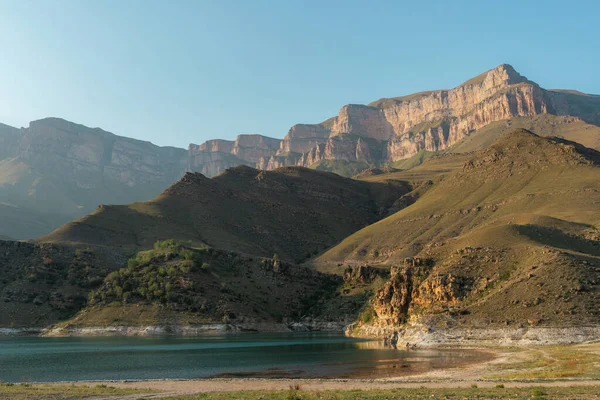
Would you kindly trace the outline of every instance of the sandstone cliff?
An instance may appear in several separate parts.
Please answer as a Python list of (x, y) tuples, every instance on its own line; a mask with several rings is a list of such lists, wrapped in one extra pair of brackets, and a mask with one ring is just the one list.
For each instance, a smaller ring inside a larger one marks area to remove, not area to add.
[(287, 134), (278, 153), (260, 161), (257, 165), (262, 168), (271, 169), (286, 165), (310, 166), (324, 160), (340, 160), (373, 164), (383, 164), (408, 158), (423, 150), (433, 152), (447, 149), (475, 131), (494, 122), (519, 117), (531, 117), (542, 114), (578, 117), (590, 124), (600, 124), (600, 97), (572, 91), (546, 90), (519, 74), (512, 66), (503, 64), (472, 79), (453, 89), (423, 92), (401, 97), (381, 99), (367, 105), (345, 105), (336, 116), (319, 125), (295, 125)]

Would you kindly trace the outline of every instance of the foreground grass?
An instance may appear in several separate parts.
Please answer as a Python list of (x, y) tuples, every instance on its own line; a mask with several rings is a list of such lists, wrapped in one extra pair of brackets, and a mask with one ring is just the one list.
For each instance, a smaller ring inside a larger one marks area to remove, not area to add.
[(140, 389), (125, 389), (116, 388), (101, 384), (93, 386), (37, 384), (33, 385), (27, 384), (20, 384), (0, 383), (0, 400), (8, 399), (13, 400), (36, 399), (47, 400), (80, 399), (93, 398), (99, 396), (118, 396), (142, 394), (152, 392), (152, 390)]
[(202, 399), (219, 400), (231, 400), (235, 399), (254, 400), (351, 400), (359, 399), (372, 400), (429, 399), (554, 399), (599, 399), (599, 387), (560, 387), (546, 388), (542, 387), (516, 388), (499, 387), (491, 388), (433, 388), (378, 390), (318, 391), (304, 391), (300, 389), (294, 389), (278, 391), (248, 391), (242, 392), (208, 393), (190, 396), (169, 397), (170, 400), (198, 400)]
[(600, 379), (600, 343), (570, 346), (546, 346), (525, 350), (521, 349), (506, 363), (494, 365), (494, 372), (484, 377), (488, 379), (549, 379), (572, 378), (585, 378)]

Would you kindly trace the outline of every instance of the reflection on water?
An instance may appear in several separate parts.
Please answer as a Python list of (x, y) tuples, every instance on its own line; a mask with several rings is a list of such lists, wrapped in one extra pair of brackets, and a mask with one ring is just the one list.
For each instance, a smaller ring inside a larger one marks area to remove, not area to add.
[(385, 348), (381, 342), (348, 338), (338, 334), (316, 333), (274, 333), (266, 334), (244, 333), (192, 338), (174, 337), (32, 338), (0, 338), (0, 381), (16, 382), (21, 381), (121, 380), (126, 379), (159, 379), (225, 377), (353, 377), (368, 378), (400, 376), (440, 368), (445, 368), (483, 360), (487, 358), (486, 353), (464, 350), (420, 350), (408, 351)]

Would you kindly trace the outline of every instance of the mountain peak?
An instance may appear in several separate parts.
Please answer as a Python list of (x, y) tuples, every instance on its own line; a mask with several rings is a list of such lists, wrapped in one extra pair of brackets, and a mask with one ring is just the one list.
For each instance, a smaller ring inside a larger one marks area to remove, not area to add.
[(458, 86), (460, 87), (480, 85), (490, 81), (491, 86), (510, 85), (528, 82), (533, 83), (525, 77), (519, 74), (511, 64), (500, 64), (494, 68), (482, 73)]

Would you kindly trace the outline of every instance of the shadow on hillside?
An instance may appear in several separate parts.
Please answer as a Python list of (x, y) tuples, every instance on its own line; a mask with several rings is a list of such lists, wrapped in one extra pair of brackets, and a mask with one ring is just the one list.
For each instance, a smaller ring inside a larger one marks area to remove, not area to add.
[(559, 229), (536, 225), (531, 225), (519, 225), (518, 228), (519, 233), (528, 237), (532, 240), (542, 244), (560, 249), (582, 253), (597, 257), (600, 257), (600, 241), (586, 238), (569, 234)]

